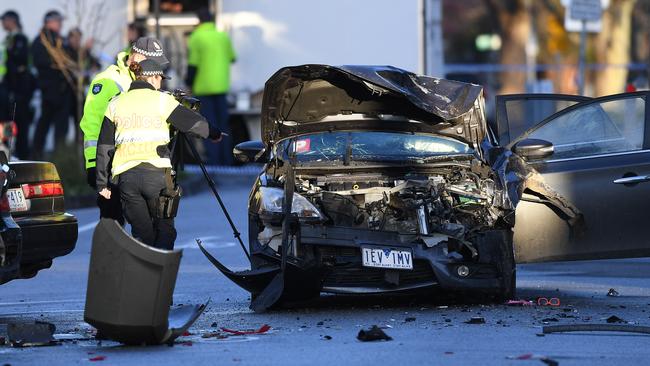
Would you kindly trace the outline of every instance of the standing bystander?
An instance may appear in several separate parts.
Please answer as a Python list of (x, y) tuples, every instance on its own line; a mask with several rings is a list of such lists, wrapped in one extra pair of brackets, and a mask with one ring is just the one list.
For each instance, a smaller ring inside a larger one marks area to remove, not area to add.
[[(207, 8), (203, 8), (197, 12), (200, 23), (190, 36), (188, 43), (188, 66), (186, 84), (192, 88), (192, 92), (201, 102), (201, 112), (213, 128), (221, 131), (226, 135), (230, 135), (227, 96), (230, 85), (230, 64), (235, 62), (236, 57), (229, 36), (224, 32), (218, 31), (214, 22), (214, 18)], [(232, 145), (225, 141), (216, 145), (208, 142), (204, 144), (207, 155), (207, 162), (211, 164), (232, 165)]]
[(27, 159), (29, 152), (29, 127), (33, 116), (29, 106), (34, 90), (34, 79), (29, 68), (29, 47), (28, 40), (22, 32), (22, 28), (19, 16), (16, 12), (11, 10), (5, 12), (0, 18), (2, 22), (2, 27), (7, 33), (4, 43), (4, 54), (2, 58), (5, 64), (0, 66), (0, 75), (4, 89), (8, 96), (3, 102), (9, 107), (7, 112), (10, 116), (4, 116), (0, 118), (13, 118), (18, 128), (18, 132), (15, 155), (21, 159)]
[(58, 11), (53, 10), (47, 12), (44, 18), (44, 25), (31, 46), (32, 60), (38, 72), (37, 84), (41, 92), (41, 115), (36, 128), (32, 149), (33, 158), (41, 159), (47, 135), (51, 124), (55, 125), (55, 149), (64, 144), (68, 129), (70, 105), (73, 81), (71, 70), (75, 65), (64, 48), (63, 40), (60, 34), (63, 18)]

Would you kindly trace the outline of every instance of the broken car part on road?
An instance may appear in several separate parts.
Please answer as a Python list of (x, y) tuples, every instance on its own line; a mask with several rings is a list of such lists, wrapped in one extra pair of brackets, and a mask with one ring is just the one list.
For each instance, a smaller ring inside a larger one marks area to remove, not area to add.
[[(533, 194), (554, 210), (577, 234), (582, 219), (579, 211), (545, 184), (540, 176), (519, 156), (497, 144), (488, 132), (481, 86), (413, 74), (393, 67), (305, 65), (280, 69), (266, 82), (262, 110), (262, 142), (244, 142), (233, 150), (239, 161), (263, 161), (267, 163), (255, 184), (249, 200), (249, 246), (251, 270), (240, 272), (231, 271), (202, 248), (209, 260), (230, 279), (251, 293), (251, 307), (256, 311), (263, 311), (279, 303), (304, 300), (318, 296), (322, 292), (364, 294), (437, 288), (486, 294), (505, 300), (514, 298), (515, 276), (512, 230), (516, 206), (524, 193)], [(286, 197), (291, 195), (291, 215), (286, 214)], [(277, 293), (280, 278), (282, 294)], [(288, 151), (296, 152), (293, 160)]]
[(650, 326), (625, 325), (621, 324), (568, 324), (570, 325), (565, 325), (543, 326), (543, 334), (570, 332), (618, 332), (635, 333), (650, 334)]
[(170, 308), (182, 251), (167, 251), (148, 246), (131, 237), (115, 220), (101, 219), (94, 232), (90, 261), (84, 320), (98, 330), (98, 337), (107, 338), (127, 344), (158, 344), (169, 343), (184, 333), (195, 321), (204, 310), (207, 304), (195, 305), (186, 305)]

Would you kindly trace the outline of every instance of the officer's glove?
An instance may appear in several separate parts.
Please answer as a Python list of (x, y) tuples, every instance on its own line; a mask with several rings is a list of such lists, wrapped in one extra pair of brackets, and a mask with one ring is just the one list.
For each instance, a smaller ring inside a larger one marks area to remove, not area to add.
[(96, 185), (96, 169), (95, 167), (91, 167), (86, 170), (87, 174), (87, 183), (90, 184), (88, 185), (94, 189), (92, 190), (96, 190), (97, 186)]

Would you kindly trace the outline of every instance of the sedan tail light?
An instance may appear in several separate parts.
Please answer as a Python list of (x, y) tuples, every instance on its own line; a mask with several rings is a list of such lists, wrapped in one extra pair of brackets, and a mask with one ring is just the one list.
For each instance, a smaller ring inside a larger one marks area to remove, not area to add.
[(7, 213), (11, 211), (11, 210), (8, 198), (5, 192), (0, 199), (0, 213)]
[(25, 198), (25, 199), (36, 198), (48, 197), (59, 196), (63, 196), (64, 192), (62, 184), (59, 182), (57, 183), (50, 183), (28, 184), (22, 184), (22, 188)]

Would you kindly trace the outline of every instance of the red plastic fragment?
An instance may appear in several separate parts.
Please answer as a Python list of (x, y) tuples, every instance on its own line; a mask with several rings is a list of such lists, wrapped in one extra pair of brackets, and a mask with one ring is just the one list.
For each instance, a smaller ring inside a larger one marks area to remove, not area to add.
[(225, 332), (231, 333), (235, 335), (244, 335), (257, 334), (261, 334), (265, 333), (272, 328), (269, 325), (265, 324), (256, 330), (234, 330), (222, 327), (221, 330)]
[(89, 358), (89, 361), (102, 361), (106, 359), (106, 356), (97, 356)]

